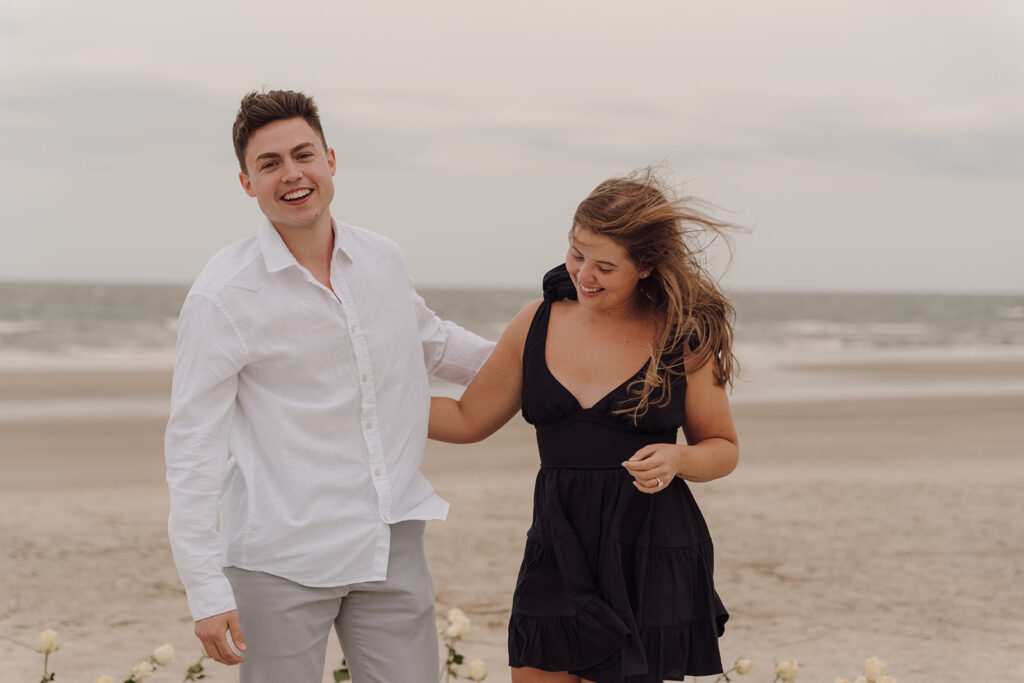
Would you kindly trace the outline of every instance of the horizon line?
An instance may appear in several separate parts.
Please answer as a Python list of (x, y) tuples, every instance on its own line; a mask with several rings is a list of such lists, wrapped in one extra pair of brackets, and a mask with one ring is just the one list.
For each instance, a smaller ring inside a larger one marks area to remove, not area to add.
[[(957, 290), (934, 288), (894, 288), (890, 289), (874, 288), (804, 287), (790, 286), (750, 286), (724, 289), (727, 295), (749, 295), (753, 294), (782, 295), (866, 295), (871, 296), (886, 295), (925, 296), (929, 295), (952, 296), (1000, 296), (1015, 297), (1024, 296), (1024, 289), (1015, 291), (1003, 289), (965, 289)], [(0, 286), (11, 285), (68, 286), (89, 286), (93, 287), (114, 286), (191, 287), (191, 281), (152, 280), (17, 279), (0, 278)], [(439, 291), (462, 292), (466, 291), (540, 293), (540, 286), (520, 286), (514, 285), (502, 286), (459, 284), (429, 284), (417, 283), (417, 291)]]

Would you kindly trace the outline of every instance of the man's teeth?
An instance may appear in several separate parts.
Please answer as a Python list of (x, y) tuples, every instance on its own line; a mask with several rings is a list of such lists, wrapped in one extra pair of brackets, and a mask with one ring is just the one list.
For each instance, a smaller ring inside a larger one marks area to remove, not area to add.
[(282, 197), (284, 198), (282, 199), (289, 200), (299, 199), (311, 194), (312, 190), (307, 188), (307, 189), (298, 190), (288, 193)]

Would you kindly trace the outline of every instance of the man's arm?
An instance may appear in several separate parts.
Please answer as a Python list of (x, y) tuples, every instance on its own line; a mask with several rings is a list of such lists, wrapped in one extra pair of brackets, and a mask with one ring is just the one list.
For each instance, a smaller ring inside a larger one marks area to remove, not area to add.
[(191, 613), (196, 621), (196, 631), (210, 655), (222, 663), (232, 664), (242, 661), (228, 648), (223, 632), (230, 627), (233, 639), (243, 649), (231, 588), (221, 568), (221, 543), (217, 526), (217, 498), (227, 469), (228, 439), (237, 388), (237, 373), (245, 363), (246, 347), (233, 322), (219, 302), (203, 294), (190, 294), (181, 311), (171, 403), (171, 412), (165, 435), (165, 454), (170, 500), (168, 533), (177, 569), (185, 587)]
[(423, 348), (425, 366), (429, 375), (465, 386), (469, 384), (495, 348), (495, 343), (466, 330), (453, 322), (442, 320), (431, 310), (427, 307), (423, 298), (418, 295), (410, 282), (410, 289), (414, 302)]

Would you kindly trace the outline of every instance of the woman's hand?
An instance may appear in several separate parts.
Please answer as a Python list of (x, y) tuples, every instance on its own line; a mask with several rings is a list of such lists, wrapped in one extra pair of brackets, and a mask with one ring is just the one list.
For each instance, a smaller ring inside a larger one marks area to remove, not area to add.
[(688, 376), (685, 401), (686, 421), (682, 427), (688, 444), (655, 443), (641, 448), (622, 464), (634, 478), (634, 484), (639, 491), (650, 494), (659, 492), (669, 485), (676, 476), (695, 482), (704, 482), (726, 476), (735, 469), (738, 459), (738, 439), (724, 387), (714, 384), (713, 363), (709, 362)]
[(683, 463), (687, 446), (680, 444), (657, 443), (642, 447), (628, 460), (622, 463), (623, 467), (634, 477), (634, 486), (641, 492), (651, 494), (659, 492), (671, 483), (674, 477), (678, 475), (686, 478), (683, 468)]

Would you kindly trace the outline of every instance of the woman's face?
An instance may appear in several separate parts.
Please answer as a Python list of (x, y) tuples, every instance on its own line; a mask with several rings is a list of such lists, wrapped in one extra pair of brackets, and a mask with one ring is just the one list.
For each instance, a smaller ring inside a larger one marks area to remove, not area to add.
[(587, 229), (575, 226), (570, 235), (570, 243), (566, 259), (566, 267), (575, 285), (580, 303), (598, 308), (615, 308), (619, 306), (632, 306), (638, 291), (637, 285), (642, 273), (628, 257), (624, 248), (610, 238), (595, 233)]

